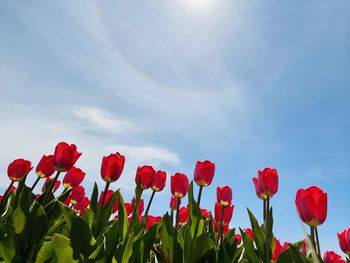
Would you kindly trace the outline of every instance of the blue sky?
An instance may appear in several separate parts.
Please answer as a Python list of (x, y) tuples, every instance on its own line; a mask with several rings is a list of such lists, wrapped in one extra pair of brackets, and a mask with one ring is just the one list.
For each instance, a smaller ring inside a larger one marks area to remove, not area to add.
[[(294, 201), (296, 189), (315, 185), (322, 187), (329, 194), (329, 209), (327, 221), (320, 228), (322, 247), (339, 251), (335, 233), (349, 226), (350, 144), (349, 134), (350, 124), (350, 73), (350, 2), (311, 1), (296, 3), (291, 1), (277, 4), (273, 1), (175, 0), (169, 1), (59, 1), (48, 3), (31, 1), (21, 2), (7, 1), (0, 4), (0, 114), (1, 130), (0, 169), (3, 176), (0, 185), (3, 190), (9, 182), (5, 175), (7, 166), (14, 158), (23, 157), (36, 163), (43, 154), (51, 153), (56, 143), (62, 140), (76, 144), (83, 154), (77, 165), (87, 172), (85, 186), (90, 190), (94, 180), (103, 185), (99, 174), (100, 162), (103, 155), (118, 151), (126, 155), (127, 163), (123, 177), (113, 186), (122, 188), (127, 199), (131, 198), (135, 171), (138, 164), (151, 164), (172, 174), (177, 171), (184, 172), (191, 178), (196, 160), (210, 159), (216, 163), (217, 169), (213, 184), (205, 190), (203, 205), (213, 209), (216, 185), (228, 184), (233, 188), (235, 208), (232, 227), (249, 226), (245, 208), (250, 207), (257, 216), (261, 216), (260, 201), (256, 198), (251, 178), (265, 166), (278, 168), (280, 183), (279, 193), (273, 198), (275, 233), (282, 241), (294, 241), (304, 238), (295, 210)], [(165, 191), (157, 196), (152, 212), (160, 215), (168, 205), (169, 191)]]

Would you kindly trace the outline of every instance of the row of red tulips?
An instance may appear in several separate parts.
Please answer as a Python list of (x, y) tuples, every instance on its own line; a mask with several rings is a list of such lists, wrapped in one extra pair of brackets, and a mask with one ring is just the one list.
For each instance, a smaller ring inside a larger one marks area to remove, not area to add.
[[(81, 155), (74, 144), (70, 145), (64, 142), (59, 142), (56, 147), (53, 155), (43, 156), (37, 165), (35, 170), (37, 178), (31, 188), (32, 192), (41, 178), (46, 178), (43, 189), (44, 196), (36, 195), (41, 198), (43, 205), (49, 204), (49, 194), (56, 191), (60, 185), (59, 177), (61, 173), (66, 172), (62, 182), (65, 189), (59, 197), (70, 191), (64, 201), (66, 205), (73, 208), (81, 215), (89, 209), (90, 200), (85, 194), (85, 189), (81, 184), (86, 174), (81, 169), (74, 166)], [(166, 171), (156, 170), (151, 166), (145, 165), (137, 168), (135, 179), (136, 184), (140, 187), (140, 198), (135, 198), (129, 203), (125, 203), (126, 212), (130, 222), (137, 214), (141, 222), (145, 221), (146, 230), (160, 222), (162, 217), (148, 215), (155, 194), (163, 190), (166, 183), (167, 175)], [(312, 186), (306, 189), (299, 189), (296, 194), (295, 201), (297, 210), (302, 221), (310, 226), (309, 241), (305, 240), (301, 250), (306, 256), (308, 250), (314, 249), (317, 255), (321, 257), (320, 241), (318, 235), (318, 228), (327, 218), (327, 194), (317, 186)], [(114, 195), (114, 191), (109, 190), (111, 184), (119, 179), (124, 169), (125, 158), (120, 152), (102, 157), (101, 176), (105, 183), (105, 187), (100, 196), (99, 203), (102, 207), (107, 206), (111, 198), (115, 197), (112, 213), (118, 212), (119, 203), (118, 196)], [(258, 172), (258, 176), (253, 178), (256, 194), (262, 201), (264, 226), (268, 226), (271, 222), (271, 200), (278, 190), (278, 174), (276, 169), (266, 168)], [(234, 210), (232, 202), (232, 189), (227, 185), (216, 188), (217, 200), (214, 207), (214, 225), (218, 243), (222, 243), (225, 235), (229, 230), (229, 226)], [(188, 192), (190, 183), (187, 176), (182, 173), (175, 173), (171, 178), (171, 190), (172, 196), (170, 202), (171, 211), (175, 213), (175, 228), (181, 228), (189, 219), (189, 209), (181, 206), (181, 200)], [(199, 187), (197, 201), (198, 207), (200, 205), (203, 188), (211, 184), (215, 173), (215, 164), (209, 160), (197, 162), (194, 172), (194, 181)], [(11, 182), (1, 199), (5, 201), (7, 196), (14, 190), (14, 182), (23, 180), (33, 168), (30, 161), (22, 159), (17, 159), (8, 165), (8, 176)], [(350, 227), (338, 234), (340, 248), (350, 257)], [(272, 260), (277, 261), (280, 254), (292, 245), (286, 241), (282, 246), (277, 238), (266, 242), (274, 242)], [(323, 255), (324, 262), (346, 262), (333, 251), (326, 251)], [(142, 192), (150, 188), (152, 193), (149, 201), (144, 211), (144, 202), (141, 198)], [(204, 218), (211, 218), (211, 213), (205, 209), (200, 209)], [(254, 241), (254, 233), (249, 229), (244, 230)], [(241, 235), (236, 234), (235, 238), (238, 246), (242, 239)], [(265, 227), (266, 232), (273, 230)], [(117, 214), (114, 219), (119, 219)], [(51, 177), (56, 172), (55, 177)], [(198, 227), (194, 230), (198, 232)]]

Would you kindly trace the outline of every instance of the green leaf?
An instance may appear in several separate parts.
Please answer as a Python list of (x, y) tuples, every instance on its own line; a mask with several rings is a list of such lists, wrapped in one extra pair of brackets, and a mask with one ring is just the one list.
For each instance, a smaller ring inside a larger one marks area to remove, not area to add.
[(193, 263), (197, 262), (211, 249), (213, 249), (214, 245), (213, 241), (210, 238), (209, 234), (205, 233), (195, 239), (194, 244), (187, 258), (187, 262), (189, 263)]
[(74, 262), (78, 262), (78, 261), (73, 259), (73, 250), (69, 243), (69, 239), (66, 237), (62, 235), (58, 234), (54, 234), (52, 240), (52, 245), (54, 248), (54, 250), (58, 260), (58, 263)]
[(254, 233), (254, 240), (257, 247), (258, 252), (260, 256), (260, 258), (265, 259), (265, 261), (269, 262), (270, 259), (268, 259), (266, 254), (265, 253), (266, 249), (265, 247), (266, 239), (265, 241), (265, 236), (261, 230), (261, 229), (256, 218), (253, 214), (249, 209), (247, 209), (249, 216), (253, 233)]
[(89, 255), (90, 255), (94, 248), (93, 247), (96, 243), (95, 239), (93, 237), (90, 229), (86, 222), (84, 220), (77, 216), (74, 217), (71, 227), (70, 237), (74, 250), (76, 250), (80, 253), (84, 255), (87, 259)]
[(11, 262), (14, 257), (15, 257), (16, 253), (15, 237), (15, 233), (14, 228), (10, 224), (6, 224), (0, 223), (0, 253), (1, 257), (6, 261), (4, 262)]
[(73, 220), (74, 220), (76, 216), (76, 212), (72, 209), (65, 205), (64, 203), (58, 202), (59, 206), (60, 206), (61, 210), (66, 222), (69, 229), (70, 231), (71, 229)]
[(93, 190), (92, 195), (90, 201), (90, 209), (95, 213), (93, 214), (97, 214), (98, 208), (97, 204), (98, 200), (98, 187), (96, 183), (95, 181)]
[(39, 252), (38, 253), (37, 257), (35, 262), (40, 263), (48, 262), (52, 262), (53, 260), (51, 259), (56, 258), (54, 249), (53, 245), (51, 241), (47, 241), (49, 242), (44, 242)]
[(127, 212), (125, 206), (123, 198), (119, 190), (117, 192), (119, 202), (118, 213), (118, 228), (117, 228), (119, 236), (123, 239), (121, 240), (125, 240), (127, 232), (128, 224)]
[(189, 215), (189, 223), (191, 227), (191, 237), (195, 238), (196, 237), (202, 233), (203, 227), (203, 222), (204, 222), (202, 214), (198, 205), (194, 199), (193, 196), (193, 181), (191, 181), (188, 192)]
[(27, 219), (25, 214), (19, 207), (14, 211), (13, 216), (13, 226), (15, 227), (15, 231), (17, 234), (21, 233), (24, 229), (25, 228)]
[(253, 242), (246, 232), (240, 228), (240, 230), (243, 242), (243, 245), (245, 249), (245, 253), (244, 254), (249, 263), (257, 263), (261, 262), (258, 258), (255, 252), (254, 246)]

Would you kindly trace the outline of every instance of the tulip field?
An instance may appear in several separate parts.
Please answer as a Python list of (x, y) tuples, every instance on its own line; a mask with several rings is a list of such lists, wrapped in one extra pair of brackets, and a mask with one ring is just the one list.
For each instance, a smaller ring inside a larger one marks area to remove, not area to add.
[[(44, 155), (34, 169), (30, 161), (18, 158), (8, 165), (7, 173), (11, 182), (0, 198), (0, 262), (116, 262), (120, 263), (135, 262), (139, 263), (160, 262), (193, 262), (222, 263), (247, 262), (251, 263), (268, 262), (286, 263), (293, 262), (301, 263), (306, 262), (350, 262), (350, 227), (333, 235), (338, 235), (339, 247), (345, 254), (339, 255), (333, 251), (320, 250), (322, 242), (318, 234), (318, 229), (327, 219), (327, 193), (317, 186), (311, 186), (305, 189), (299, 189), (295, 195), (296, 216), (304, 223), (308, 232), (304, 233), (305, 238), (295, 243), (280, 243), (278, 237), (274, 236), (274, 225), (278, 223), (278, 219), (274, 220), (271, 200), (278, 191), (278, 171), (272, 168), (265, 168), (258, 172), (251, 185), (255, 188), (257, 199), (261, 204), (263, 218), (256, 218), (248, 208), (247, 213), (251, 227), (231, 229), (229, 225), (234, 213), (234, 205), (232, 201), (232, 188), (228, 185), (216, 187), (217, 201), (211, 205), (212, 211), (201, 208), (201, 197), (211, 183), (215, 174), (215, 164), (209, 160), (197, 161), (193, 175), (189, 176), (180, 172), (170, 175), (149, 165), (139, 166), (135, 173), (135, 190), (133, 199), (128, 202), (124, 200), (122, 190), (118, 189), (118, 180), (123, 174), (125, 157), (119, 152), (102, 157), (101, 168), (101, 178), (104, 182), (104, 188), (99, 190), (95, 182), (91, 196), (86, 196), (84, 185), (85, 172), (77, 166), (81, 155), (75, 145), (61, 142), (56, 145), (52, 155)], [(150, 214), (153, 200), (157, 198), (157, 193), (164, 190), (168, 176), (172, 196), (169, 202), (169, 207), (164, 207), (162, 217)], [(26, 180), (29, 176), (37, 178), (33, 185), (28, 185)], [(147, 201), (143, 197), (144, 191), (150, 191), (151, 197)], [(37, 183), (44, 180), (44, 185), (40, 190)], [(199, 193), (195, 197), (194, 190)]]

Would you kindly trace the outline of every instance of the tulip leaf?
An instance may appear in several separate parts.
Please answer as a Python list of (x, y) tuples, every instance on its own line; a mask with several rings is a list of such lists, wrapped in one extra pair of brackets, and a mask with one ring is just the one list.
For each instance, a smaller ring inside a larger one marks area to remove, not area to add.
[(117, 192), (119, 202), (118, 213), (118, 228), (117, 228), (119, 235), (122, 239), (124, 241), (127, 233), (128, 223), (127, 213), (124, 202), (123, 198), (119, 190)]
[(93, 190), (90, 201), (90, 209), (94, 212), (92, 213), (97, 214), (98, 208), (97, 204), (98, 198), (98, 187), (95, 181), (94, 185)]
[(257, 256), (255, 252), (254, 246), (253, 242), (246, 232), (240, 228), (241, 235), (242, 237), (243, 245), (245, 249), (245, 251), (244, 255), (248, 261), (250, 263), (259, 263), (260, 261)]
[(37, 255), (36, 261), (34, 261), (38, 263), (51, 262), (55, 262), (51, 259), (55, 258), (57, 259), (55, 255), (55, 253), (53, 245), (51, 241), (47, 241), (49, 242), (44, 242), (40, 250)]
[[(256, 218), (251, 211), (247, 208), (251, 224), (252, 230), (254, 234), (254, 240), (257, 247), (260, 258), (266, 258), (267, 255), (265, 255), (265, 236), (261, 230), (261, 229)], [(267, 262), (269, 262), (269, 259), (266, 259)]]
[(196, 237), (200, 234), (202, 233), (203, 227), (203, 217), (199, 207), (193, 197), (193, 182), (192, 180), (189, 186), (188, 193), (189, 214), (189, 223), (191, 227), (190, 229), (191, 231), (191, 237), (195, 238)]
[(280, 254), (278, 258), (277, 263), (288, 263), (292, 262), (297, 263), (306, 263), (307, 261), (306, 259), (297, 248), (292, 245), (291, 246)]
[(213, 246), (214, 245), (212, 240), (210, 238), (209, 234), (206, 233), (201, 235), (194, 240), (194, 244), (187, 258), (187, 261), (185, 262), (192, 263), (199, 262), (199, 261)]
[(16, 253), (15, 235), (15, 231), (13, 227), (9, 224), (0, 223), (0, 257), (2, 257), (5, 261), (6, 262), (12, 262), (12, 259), (15, 257)]
[(69, 229), (70, 231), (71, 229), (72, 223), (74, 219), (76, 216), (76, 214), (74, 210), (68, 207), (64, 204), (60, 202), (58, 202), (61, 209), (61, 210), (66, 222)]
[(73, 259), (73, 250), (69, 243), (69, 239), (66, 237), (60, 234), (54, 234), (52, 238), (52, 245), (54, 249), (58, 262), (59, 263), (74, 262), (78, 262), (78, 261)]
[(84, 255), (85, 259), (86, 258), (90, 255), (93, 250), (93, 246), (96, 242), (92, 235), (92, 234), (89, 227), (85, 221), (81, 218), (77, 216), (76, 215), (72, 222), (70, 236), (71, 242), (74, 249), (78, 252)]
[(13, 226), (15, 227), (15, 231), (17, 234), (22, 232), (24, 229), (26, 225), (26, 219), (27, 219), (23, 211), (18, 207), (13, 213)]

